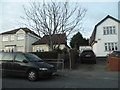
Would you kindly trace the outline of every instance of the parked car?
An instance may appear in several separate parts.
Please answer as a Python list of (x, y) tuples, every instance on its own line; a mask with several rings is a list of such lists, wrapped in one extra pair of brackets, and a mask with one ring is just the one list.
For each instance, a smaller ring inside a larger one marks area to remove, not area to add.
[(5, 75), (15, 75), (24, 76), (28, 78), (28, 80), (33, 81), (38, 80), (36, 79), (50, 76), (57, 71), (54, 66), (44, 62), (44, 61), (37, 56), (33, 54), (29, 53), (15, 52), (0, 52), (0, 67), (3, 67), (1, 68), (0, 69), (2, 70), (2, 74)]
[(112, 56), (120, 58), (120, 51), (114, 51), (109, 55)]
[(90, 62), (96, 64), (96, 57), (95, 53), (91, 50), (83, 50), (80, 55), (80, 59), (81, 63), (88, 62)]

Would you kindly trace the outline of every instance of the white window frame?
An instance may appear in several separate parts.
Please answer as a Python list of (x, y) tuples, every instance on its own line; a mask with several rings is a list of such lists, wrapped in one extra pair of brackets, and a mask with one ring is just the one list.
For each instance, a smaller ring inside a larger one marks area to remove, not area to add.
[(2, 41), (9, 41), (9, 39), (8, 35), (6, 35), (2, 37)]
[(15, 39), (14, 35), (10, 35), (10, 41), (14, 41), (14, 37)]
[(112, 35), (116, 34), (116, 26), (107, 26), (103, 27), (103, 35)]
[(17, 33), (17, 40), (24, 40), (25, 38), (24, 34), (23, 33), (19, 33), (18, 35)]
[(108, 43), (104, 43), (104, 50), (107, 51), (114, 51), (118, 50), (118, 43), (116, 42), (106, 42)]

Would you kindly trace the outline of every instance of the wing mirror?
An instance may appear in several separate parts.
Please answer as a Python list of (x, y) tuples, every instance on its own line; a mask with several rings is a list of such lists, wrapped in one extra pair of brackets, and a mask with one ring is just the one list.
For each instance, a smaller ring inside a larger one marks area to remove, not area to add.
[(23, 60), (24, 63), (28, 63), (28, 61), (27, 60)]

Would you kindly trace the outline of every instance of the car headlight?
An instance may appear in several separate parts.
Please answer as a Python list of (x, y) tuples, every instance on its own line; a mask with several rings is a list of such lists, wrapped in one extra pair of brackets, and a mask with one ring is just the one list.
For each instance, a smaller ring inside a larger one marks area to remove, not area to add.
[(46, 68), (39, 68), (39, 70), (49, 70)]

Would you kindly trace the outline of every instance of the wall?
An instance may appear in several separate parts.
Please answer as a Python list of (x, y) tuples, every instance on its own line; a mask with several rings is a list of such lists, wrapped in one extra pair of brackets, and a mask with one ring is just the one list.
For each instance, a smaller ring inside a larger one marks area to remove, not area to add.
[[(26, 44), (25, 46), (26, 42), (25, 43), (26, 39), (25, 35), (26, 36), (25, 30), (24, 32), (21, 28), (18, 32), (16, 32), (15, 36), (16, 34), (16, 41), (13, 43), (16, 44), (17, 49), (19, 47), (23, 47), (21, 51), (24, 52), (26, 52)], [(17, 40), (17, 35), (20, 34), (25, 34), (23, 35), (24, 39), (22, 40)]]
[(32, 52), (32, 44), (40, 39), (41, 38), (37, 38), (39, 37), (33, 35), (29, 33), (26, 35), (26, 52)]
[[(50, 47), (46, 44), (41, 44), (43, 45), (33, 45), (33, 52), (36, 52), (36, 47), (40, 47), (41, 48), (45, 51), (50, 51), (49, 48)], [(65, 44), (61, 44), (59, 47), (61, 50), (65, 48), (66, 48), (66, 45)], [(56, 47), (58, 46), (57, 44)], [(68, 49), (69, 48), (67, 48), (67, 49)]]
[(118, 49), (120, 52), (120, 22), (118, 25)]
[(2, 51), (2, 35), (0, 35), (0, 51)]
[(45, 51), (49, 51), (49, 48), (47, 44), (42, 44), (44, 45), (33, 45), (33, 52), (36, 52), (36, 47), (40, 47), (41, 48)]
[[(29, 33), (27, 33), (23, 30), (21, 29), (17, 32), (15, 33), (17, 34), (13, 34), (11, 35), (14, 35), (14, 41), (10, 41), (10, 36), (11, 34), (9, 34), (0, 35), (0, 50), (4, 50), (5, 52), (5, 46), (8, 45), (15, 45), (16, 50), (14, 51), (18, 51), (19, 46), (21, 48), (20, 51), (23, 52), (31, 52), (32, 50), (32, 44), (38, 40), (40, 39), (36, 36)], [(19, 34), (23, 34), (24, 39), (20, 40), (17, 40), (17, 35)], [(9, 40), (8, 41), (4, 41), (3, 43), (2, 38), (3, 36), (7, 35), (9, 38)]]
[[(97, 27), (96, 35), (95, 40), (96, 41), (98, 42), (95, 44), (94, 43), (93, 50), (94, 51), (96, 55), (102, 57), (100, 56), (105, 56), (111, 52), (105, 51), (104, 44), (104, 43), (109, 42), (118, 42), (118, 22), (115, 21), (109, 18), (107, 19)], [(117, 34), (113, 35), (103, 35), (103, 27), (106, 26), (116, 26), (116, 30)]]

